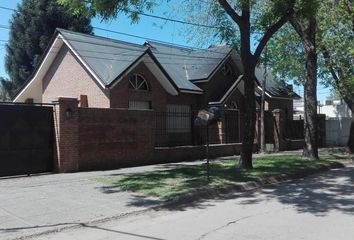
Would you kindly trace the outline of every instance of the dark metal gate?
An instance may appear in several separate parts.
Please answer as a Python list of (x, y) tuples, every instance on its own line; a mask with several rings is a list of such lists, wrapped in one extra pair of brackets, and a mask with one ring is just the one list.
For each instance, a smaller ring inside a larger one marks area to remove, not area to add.
[(54, 131), (53, 110), (53, 106), (22, 105), (0, 104), (0, 176), (4, 176), (28, 174), (47, 172), (51, 172), (53, 168), (53, 158), (54, 154), (53, 150), (54, 140)]

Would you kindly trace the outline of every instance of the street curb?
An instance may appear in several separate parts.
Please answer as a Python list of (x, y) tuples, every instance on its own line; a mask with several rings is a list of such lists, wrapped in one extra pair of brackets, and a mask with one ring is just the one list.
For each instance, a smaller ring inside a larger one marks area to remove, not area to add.
[(277, 184), (285, 182), (290, 180), (294, 180), (315, 175), (329, 170), (348, 167), (352, 167), (354, 165), (336, 162), (332, 162), (329, 166), (323, 166), (313, 169), (307, 169), (297, 172), (289, 174), (285, 174), (265, 178), (258, 181), (252, 181), (236, 184), (229, 184), (225, 186), (198, 190), (188, 193), (167, 201), (158, 206), (151, 207), (143, 210), (138, 210), (130, 212), (122, 213), (118, 215), (94, 220), (82, 223), (78, 222), (68, 226), (60, 227), (41, 232), (19, 237), (11, 238), (12, 240), (33, 239), (53, 233), (64, 231), (64, 230), (75, 229), (96, 224), (108, 222), (113, 220), (117, 220), (122, 218), (145, 213), (153, 210), (157, 211), (159, 210), (172, 208), (196, 202), (201, 200), (205, 200), (227, 195), (233, 193), (243, 193), (257, 190), (267, 185)]
[(285, 174), (264, 178), (257, 181), (249, 181), (244, 183), (230, 184), (219, 187), (215, 187), (206, 189), (198, 190), (179, 196), (173, 199), (168, 201), (164, 204), (162, 206), (154, 207), (154, 209), (175, 207), (176, 206), (194, 202), (204, 199), (209, 199), (232, 193), (240, 193), (250, 191), (254, 191), (268, 185), (283, 183), (284, 182), (299, 179), (311, 176), (333, 169), (343, 168), (353, 166), (350, 164), (346, 164), (337, 162), (333, 162), (328, 166), (321, 166), (317, 168), (311, 169), (306, 169), (296, 172), (289, 174)]

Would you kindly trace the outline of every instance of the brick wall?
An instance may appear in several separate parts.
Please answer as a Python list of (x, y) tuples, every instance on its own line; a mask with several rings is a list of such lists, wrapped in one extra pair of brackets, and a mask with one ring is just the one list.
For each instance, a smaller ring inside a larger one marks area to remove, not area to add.
[(106, 109), (80, 108), (78, 121), (79, 125), (79, 150), (80, 154), (79, 165), (80, 170), (88, 170), (109, 169), (127, 166), (148, 164), (151, 157), (152, 150), (154, 146), (154, 125), (151, 111), (136, 111), (117, 109)]
[[(195, 146), (164, 148), (154, 148), (155, 138), (154, 111), (149, 110), (145, 111), (135, 111), (123, 109), (78, 108), (78, 99), (60, 98), (57, 102), (55, 113), (55, 120), (56, 144), (57, 154), (55, 168), (57, 172), (70, 172), (90, 170), (112, 169), (122, 167), (192, 160), (205, 158), (205, 146)], [(241, 144), (210, 145), (210, 158), (238, 154), (240, 151)]]
[[(110, 108), (123, 108), (127, 109), (128, 107), (129, 100), (147, 101), (151, 101), (152, 105), (152, 109), (156, 111), (166, 111), (166, 104), (182, 104), (191, 105), (192, 109), (198, 109), (199, 105), (200, 99), (202, 95), (195, 94), (179, 93), (178, 96), (173, 96), (167, 93), (160, 83), (156, 78), (150, 71), (144, 63), (139, 63), (133, 70), (111, 89), (110, 95), (111, 97)], [(149, 87), (149, 91), (138, 91), (129, 89), (129, 78), (134, 74), (139, 74), (145, 78), (148, 83)]]
[(78, 136), (79, 136), (78, 121), (79, 116), (78, 113), (78, 100), (70, 98), (60, 98), (56, 101), (56, 105), (54, 111), (55, 140), (55, 152), (56, 150), (54, 167), (55, 171), (62, 172), (73, 172), (78, 171), (79, 168), (78, 163), (79, 159)]
[(78, 98), (82, 95), (88, 95), (88, 106), (91, 107), (109, 108), (109, 94), (108, 90), (103, 89), (85, 68), (65, 45), (61, 49), (48, 71), (43, 80), (43, 102), (50, 103), (60, 97)]

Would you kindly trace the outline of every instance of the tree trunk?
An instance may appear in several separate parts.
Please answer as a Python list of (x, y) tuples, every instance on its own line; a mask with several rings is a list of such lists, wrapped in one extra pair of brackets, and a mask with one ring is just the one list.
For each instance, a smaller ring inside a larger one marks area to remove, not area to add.
[(354, 113), (352, 110), (352, 120), (350, 130), (349, 139), (348, 137), (348, 142), (347, 147), (348, 145), (348, 150), (352, 153), (354, 153)]
[(354, 153), (354, 98), (353, 93), (349, 91), (348, 93), (347, 88), (347, 86), (346, 86), (340, 83), (343, 83), (339, 81), (339, 77), (338, 79), (336, 79), (337, 88), (338, 88), (341, 95), (344, 101), (348, 106), (348, 107), (351, 111), (352, 115), (352, 118), (347, 146), (350, 153)]
[(318, 159), (318, 140), (317, 107), (317, 61), (316, 38), (316, 19), (314, 15), (302, 18), (291, 17), (290, 22), (302, 40), (306, 54), (307, 54), (306, 63), (304, 91), (304, 138), (305, 142), (303, 150), (303, 157), (311, 159)]
[(318, 159), (318, 132), (317, 125), (318, 127), (317, 118), (317, 58), (317, 54), (315, 50), (310, 50), (312, 51), (307, 52), (307, 56), (306, 65), (307, 63), (306, 72), (306, 80), (304, 86), (304, 138), (305, 142), (303, 152), (303, 157), (313, 159)]
[(347, 145), (350, 153), (354, 153), (354, 101), (347, 99), (349, 101), (346, 101), (346, 99), (344, 99), (351, 111), (352, 115), (352, 119), (350, 129), (348, 141)]
[[(255, 90), (255, 84), (254, 67), (249, 67), (244, 69), (244, 77), (243, 75), (245, 90), (245, 115), (244, 120), (245, 118), (242, 146), (240, 160), (240, 167), (244, 169), (249, 169), (253, 168), (252, 161), (252, 156), (254, 139), (255, 131), (256, 116), (255, 97), (254, 88)], [(251, 61), (249, 66), (253, 65)]]
[(255, 130), (256, 115), (255, 90), (255, 66), (266, 44), (276, 31), (284, 25), (293, 14), (294, 1), (289, 2), (288, 8), (282, 17), (267, 29), (264, 34), (255, 50), (254, 54), (251, 53), (251, 46), (250, 48), (251, 36), (250, 19), (251, 1), (241, 1), (242, 14), (240, 15), (236, 12), (227, 0), (218, 0), (220, 5), (231, 18), (240, 28), (241, 40), (241, 56), (243, 67), (243, 76), (245, 92), (245, 121), (243, 138), (240, 161), (240, 167), (243, 168), (248, 169), (252, 168), (252, 154)]
[(250, 17), (249, 8), (245, 8), (242, 13), (244, 20), (245, 20), (240, 27), (241, 31), (241, 56), (243, 67), (243, 75), (245, 98), (245, 110), (244, 121), (245, 119), (244, 128), (240, 160), (240, 168), (247, 169), (253, 169), (252, 160), (253, 146), (255, 131), (256, 115), (255, 92), (255, 65), (253, 57), (251, 53), (250, 42), (250, 23), (249, 21)]
[(348, 106), (348, 107), (351, 111), (352, 115), (352, 119), (350, 129), (349, 136), (347, 144), (348, 149), (350, 153), (354, 153), (354, 97), (350, 96), (347, 96), (350, 94), (345, 94), (344, 91), (340, 92), (344, 101)]

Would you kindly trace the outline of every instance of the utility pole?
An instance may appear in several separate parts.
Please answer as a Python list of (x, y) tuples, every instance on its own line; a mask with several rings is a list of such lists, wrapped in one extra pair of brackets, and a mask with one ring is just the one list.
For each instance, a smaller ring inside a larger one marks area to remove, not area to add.
[(267, 68), (267, 50), (265, 46), (264, 53), (264, 72), (262, 84), (261, 106), (261, 137), (260, 142), (261, 140), (260, 146), (261, 144), (260, 149), (263, 154), (266, 150), (265, 135), (265, 92), (266, 86)]

